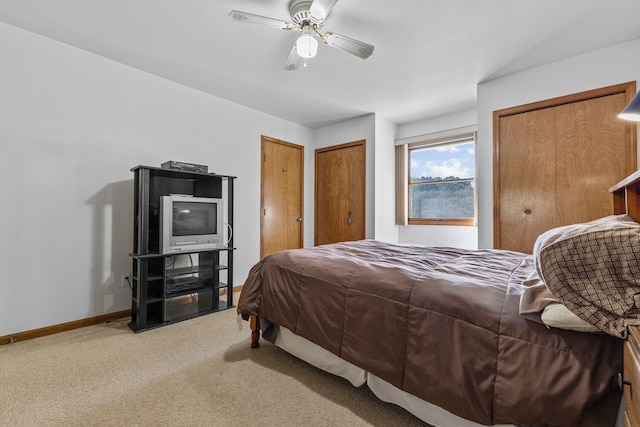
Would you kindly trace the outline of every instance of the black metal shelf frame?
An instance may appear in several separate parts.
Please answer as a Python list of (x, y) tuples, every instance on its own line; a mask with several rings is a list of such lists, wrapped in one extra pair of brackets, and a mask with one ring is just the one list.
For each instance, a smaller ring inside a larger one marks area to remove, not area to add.
[[(159, 205), (160, 197), (171, 194), (188, 194), (198, 197), (226, 198), (227, 214), (226, 222), (233, 228), (234, 176), (181, 171), (147, 166), (137, 166), (131, 169), (134, 173), (134, 237), (132, 259), (132, 314), (129, 326), (134, 332), (140, 332), (184, 320), (234, 307), (233, 302), (233, 257), (235, 249), (232, 234), (226, 247), (169, 254), (159, 253)], [(189, 265), (183, 265), (178, 261), (185, 256), (189, 257)]]

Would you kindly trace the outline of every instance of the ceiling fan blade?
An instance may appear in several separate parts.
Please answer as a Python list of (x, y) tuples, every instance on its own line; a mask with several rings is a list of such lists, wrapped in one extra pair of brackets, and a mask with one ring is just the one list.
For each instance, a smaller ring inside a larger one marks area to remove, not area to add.
[(249, 13), (238, 11), (233, 9), (229, 14), (234, 20), (242, 22), (252, 23), (264, 25), (274, 28), (289, 30), (297, 28), (293, 23)]
[(364, 59), (368, 58), (373, 52), (374, 46), (348, 37), (330, 32), (322, 34), (321, 40), (326, 44), (332, 47), (340, 49)]
[(309, 12), (311, 16), (317, 19), (324, 20), (330, 12), (333, 7), (337, 2), (339, 0), (314, 0), (310, 7)]
[(284, 66), (286, 70), (292, 71), (297, 69), (301, 58), (298, 54), (296, 44), (294, 43), (293, 47)]

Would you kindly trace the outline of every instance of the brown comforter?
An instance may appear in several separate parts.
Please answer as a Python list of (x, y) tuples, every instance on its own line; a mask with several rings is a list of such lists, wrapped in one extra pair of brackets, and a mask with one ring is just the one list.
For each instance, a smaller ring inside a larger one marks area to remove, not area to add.
[(383, 379), (401, 389), (464, 418), (486, 425), (504, 423), (567, 426), (577, 425), (582, 412), (610, 389), (621, 366), (621, 341), (606, 334), (590, 334), (554, 329), (526, 320), (518, 314), (521, 284), (533, 267), (531, 256), (511, 251), (461, 249), (390, 244), (367, 240), (280, 252), (266, 257), (251, 269), (238, 303), (238, 312), (246, 316), (253, 314), (282, 326)]

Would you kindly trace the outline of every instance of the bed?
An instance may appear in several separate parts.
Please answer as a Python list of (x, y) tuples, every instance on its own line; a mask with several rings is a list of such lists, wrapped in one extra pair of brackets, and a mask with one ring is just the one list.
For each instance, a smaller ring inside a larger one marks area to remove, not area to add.
[[(622, 369), (622, 346), (627, 326), (640, 324), (635, 308), (635, 294), (640, 295), (640, 226), (635, 207), (627, 209), (640, 179), (636, 174), (611, 189), (614, 196), (614, 214), (596, 221), (550, 230), (538, 239), (533, 255), (503, 250), (475, 250), (386, 243), (373, 240), (340, 243), (280, 252), (267, 256), (251, 268), (238, 302), (238, 313), (252, 324), (252, 346), (257, 347), (260, 330), (263, 338), (322, 369), (345, 378), (357, 387), (366, 384), (380, 399), (400, 405), (424, 421), (435, 426), (520, 425), (578, 426), (589, 411), (617, 390), (617, 378)], [(548, 307), (563, 308), (562, 316), (545, 316)]]

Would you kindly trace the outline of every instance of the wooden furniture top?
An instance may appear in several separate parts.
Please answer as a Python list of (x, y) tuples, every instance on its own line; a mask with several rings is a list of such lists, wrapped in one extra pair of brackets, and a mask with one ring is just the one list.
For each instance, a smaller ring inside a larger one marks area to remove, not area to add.
[(640, 169), (633, 174), (611, 187), (609, 191), (613, 196), (613, 214), (627, 214), (635, 220), (640, 222)]

